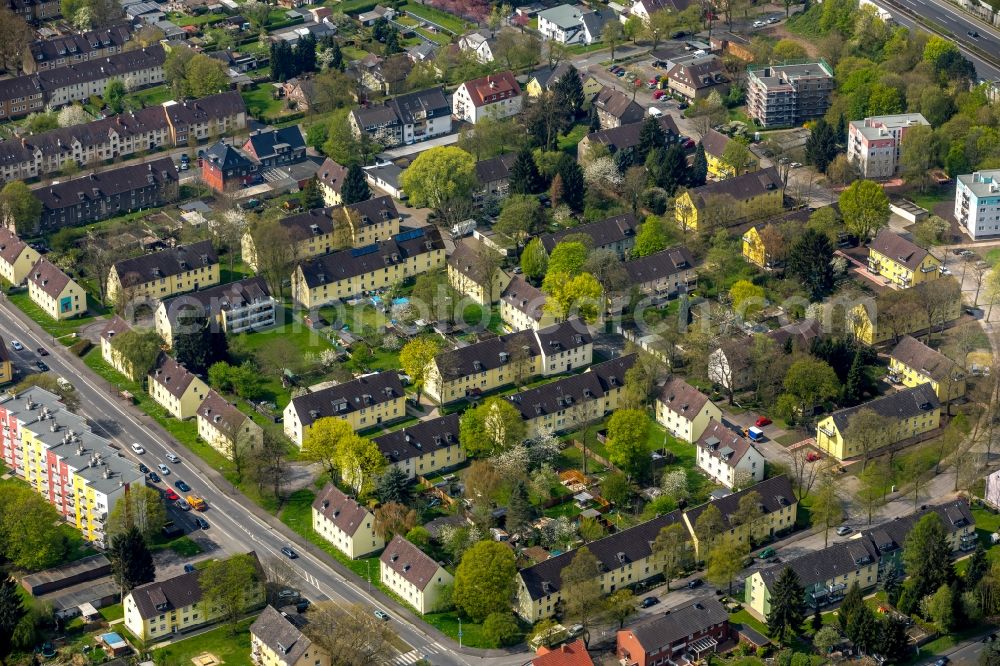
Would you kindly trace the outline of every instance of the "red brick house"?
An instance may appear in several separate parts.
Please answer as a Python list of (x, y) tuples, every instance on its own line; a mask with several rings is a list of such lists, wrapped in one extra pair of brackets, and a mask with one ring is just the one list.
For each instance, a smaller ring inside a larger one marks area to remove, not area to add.
[(550, 648), (543, 646), (538, 648), (537, 655), (531, 662), (531, 666), (595, 666), (581, 638), (571, 643), (565, 643), (556, 647)]
[(727, 613), (719, 601), (713, 597), (706, 597), (672, 609), (630, 628), (618, 631), (616, 653), (622, 666), (661, 666), (668, 663), (681, 664), (695, 661), (718, 651), (719, 646), (730, 641), (732, 636)]

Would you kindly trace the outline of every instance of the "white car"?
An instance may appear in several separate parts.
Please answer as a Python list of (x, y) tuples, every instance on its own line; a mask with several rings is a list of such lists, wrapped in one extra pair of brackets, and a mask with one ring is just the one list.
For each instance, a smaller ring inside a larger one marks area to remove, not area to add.
[(25, 348), (23, 346), (20, 342), (16, 340), (12, 340), (11, 343), (11, 347), (16, 351), (21, 351)]
[(759, 20), (755, 20), (757, 21), (754, 21), (753, 26), (755, 28), (764, 27), (762, 26), (766, 25), (764, 21)]
[(170, 474), (170, 470), (169, 469), (166, 465), (162, 464), (157, 464), (157, 468), (161, 474), (165, 476)]
[(169, 452), (165, 454), (165, 458), (170, 462), (175, 464), (180, 462), (180, 458), (175, 454)]
[(145, 449), (138, 443), (131, 443), (131, 449), (136, 455), (141, 455), (145, 453)]
[(799, 168), (803, 166), (802, 163), (796, 162), (791, 162), (789, 166), (791, 167), (789, 168)]
[(851, 527), (845, 526), (841, 526), (837, 528), (836, 533), (840, 536), (845, 536), (853, 531)]

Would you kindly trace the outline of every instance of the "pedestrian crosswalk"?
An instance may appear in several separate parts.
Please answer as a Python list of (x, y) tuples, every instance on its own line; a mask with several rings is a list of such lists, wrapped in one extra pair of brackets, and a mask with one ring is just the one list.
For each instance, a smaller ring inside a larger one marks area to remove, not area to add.
[(399, 666), (405, 666), (416, 663), (422, 658), (421, 653), (417, 650), (412, 650), (397, 657), (392, 663)]

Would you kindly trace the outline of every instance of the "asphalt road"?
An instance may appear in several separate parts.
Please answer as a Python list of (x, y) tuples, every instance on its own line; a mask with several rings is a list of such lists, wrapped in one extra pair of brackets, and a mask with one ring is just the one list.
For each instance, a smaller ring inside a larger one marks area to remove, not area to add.
[[(177, 478), (183, 478), (192, 488), (192, 492), (205, 499), (210, 508), (201, 515), (211, 524), (207, 531), (195, 530), (189, 534), (211, 554), (256, 551), (262, 562), (272, 558), (285, 560), (301, 581), (301, 589), (306, 597), (315, 601), (328, 599), (385, 608), (392, 617), (393, 628), (413, 649), (396, 662), (401, 664), (410, 663), (423, 656), (436, 665), (450, 666), (471, 663), (468, 657), (455, 653), (390, 607), (381, 604), (359, 587), (301, 548), (295, 548), (300, 557), (290, 561), (279, 552), (288, 541), (245, 507), (246, 498), (239, 495), (232, 496), (221, 490), (192, 463), (194, 456), (163, 433), (158, 426), (137, 421), (125, 409), (119, 399), (105, 388), (102, 381), (89, 372), (80, 371), (64, 346), (47, 335), (35, 334), (11, 310), (12, 306), (3, 301), (0, 305), (0, 334), (7, 340), (18, 340), (26, 348), (19, 352), (11, 350), (12, 359), (23, 374), (33, 369), (36, 360), (42, 359), (54, 373), (71, 381), (80, 400), (80, 412), (89, 419), (95, 432), (108, 438), (119, 447), (123, 456), (153, 469), (162, 462), (170, 468), (171, 474), (154, 487), (163, 490)], [(475, 658), (477, 664), (486, 661), (499, 665), (525, 662), (523, 657), (506, 656), (487, 660)], [(128, 447), (138, 441), (147, 452), (137, 457)], [(170, 463), (164, 457), (169, 450), (181, 457), (181, 463)], [(188, 514), (177, 518), (178, 523), (193, 527)], [(39, 347), (45, 347), (51, 354), (43, 358), (34, 351)], [(378, 571), (372, 570), (372, 576), (378, 576)]]

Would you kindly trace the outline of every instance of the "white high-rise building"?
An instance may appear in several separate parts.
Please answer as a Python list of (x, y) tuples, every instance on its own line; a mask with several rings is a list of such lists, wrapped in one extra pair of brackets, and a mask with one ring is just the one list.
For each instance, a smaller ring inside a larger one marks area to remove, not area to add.
[(954, 216), (973, 240), (1000, 235), (1000, 170), (985, 170), (957, 176)]

